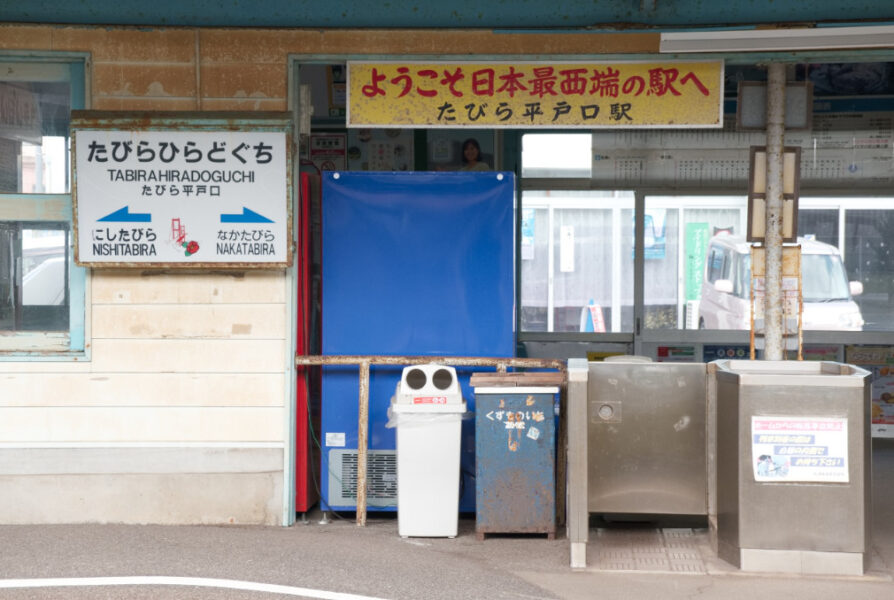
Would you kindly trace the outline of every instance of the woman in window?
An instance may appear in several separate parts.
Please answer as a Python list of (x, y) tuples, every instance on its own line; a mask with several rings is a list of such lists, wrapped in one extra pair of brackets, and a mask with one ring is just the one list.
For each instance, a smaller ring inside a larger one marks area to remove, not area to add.
[(474, 138), (469, 138), (462, 143), (462, 163), (463, 161), (462, 171), (489, 171), (491, 166), (481, 161), (481, 149), (478, 141)]

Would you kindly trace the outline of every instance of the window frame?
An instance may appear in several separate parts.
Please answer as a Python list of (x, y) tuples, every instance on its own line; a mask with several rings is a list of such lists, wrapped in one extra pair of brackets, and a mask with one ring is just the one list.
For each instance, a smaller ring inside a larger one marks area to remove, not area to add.
[[(34, 224), (67, 222), (68, 229), (67, 267), (68, 271), (69, 323), (68, 331), (0, 331), (0, 362), (22, 360), (76, 360), (87, 356), (89, 348), (86, 342), (88, 323), (87, 315), (89, 270), (74, 263), (72, 194), (70, 188), (65, 194), (0, 193), (0, 221)], [(88, 103), (87, 82), (88, 55), (79, 53), (49, 54), (44, 55), (1, 53), (0, 66), (10, 65), (15, 67), (14, 76), (4, 75), (4, 81), (67, 81), (70, 86), (70, 110), (86, 108)], [(69, 148), (69, 168), (71, 163)]]
[[(748, 332), (741, 330), (656, 329), (644, 327), (646, 311), (643, 250), (644, 218), (649, 199), (667, 196), (715, 197), (720, 196), (739, 198), (741, 194), (731, 190), (682, 187), (670, 190), (648, 185), (634, 186), (636, 219), (635, 228), (634, 294), (634, 331), (613, 333), (586, 332), (576, 333), (549, 331), (524, 331), (519, 318), (517, 325), (518, 339), (521, 344), (533, 344), (536, 352), (543, 343), (577, 343), (594, 344), (606, 348), (613, 344), (623, 343), (627, 345), (627, 352), (640, 353), (656, 344), (748, 344)], [(878, 208), (890, 195), (872, 187), (854, 189), (801, 187), (801, 211), (820, 209), (834, 209), (838, 211), (838, 246), (844, 259), (847, 252), (844, 243), (846, 232), (845, 222), (847, 213), (853, 210)], [(855, 331), (804, 331), (804, 344), (891, 344), (894, 331), (870, 330)], [(524, 191), (556, 191), (569, 190), (607, 193), (612, 191), (599, 183), (581, 178), (545, 178), (519, 177), (519, 214), (526, 207), (521, 198)], [(521, 306), (522, 277), (519, 268), (517, 272), (517, 305)], [(521, 146), (520, 138), (528, 131), (518, 131), (516, 148)], [(516, 236), (520, 235), (520, 219)]]

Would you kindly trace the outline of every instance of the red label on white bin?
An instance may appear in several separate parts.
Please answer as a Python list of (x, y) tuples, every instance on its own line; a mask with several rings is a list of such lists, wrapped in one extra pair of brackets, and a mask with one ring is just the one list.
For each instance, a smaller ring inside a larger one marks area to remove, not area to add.
[(447, 404), (447, 396), (426, 396), (424, 397), (413, 397), (413, 404)]

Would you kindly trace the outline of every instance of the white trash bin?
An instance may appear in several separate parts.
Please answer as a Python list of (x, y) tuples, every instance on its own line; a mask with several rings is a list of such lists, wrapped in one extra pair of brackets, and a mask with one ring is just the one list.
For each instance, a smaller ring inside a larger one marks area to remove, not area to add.
[(396, 427), (398, 521), (399, 535), (403, 537), (456, 537), (458, 524), (461, 433), (461, 424), (466, 408), (454, 367), (440, 365), (421, 365), (405, 368), (391, 404), (389, 426)]

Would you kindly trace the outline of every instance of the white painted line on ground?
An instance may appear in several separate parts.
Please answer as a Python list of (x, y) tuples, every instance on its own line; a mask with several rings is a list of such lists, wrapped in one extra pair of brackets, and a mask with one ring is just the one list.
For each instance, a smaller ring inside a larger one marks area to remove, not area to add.
[(205, 587), (262, 592), (326, 600), (386, 600), (381, 598), (290, 586), (224, 579), (158, 576), (124, 576), (118, 577), (45, 578), (0, 580), (0, 589), (14, 589), (60, 587), (125, 586), (135, 586), (158, 585)]

